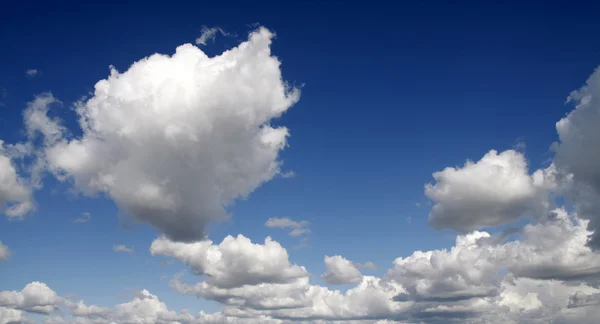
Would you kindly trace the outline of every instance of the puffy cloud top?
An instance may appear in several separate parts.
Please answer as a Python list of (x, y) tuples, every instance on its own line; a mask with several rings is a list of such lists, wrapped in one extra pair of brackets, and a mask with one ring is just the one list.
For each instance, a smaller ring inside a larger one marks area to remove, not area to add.
[(491, 150), (477, 162), (467, 161), (462, 168), (449, 167), (432, 175), (437, 183), (425, 185), (425, 194), (435, 203), (429, 215), (430, 224), (438, 228), (451, 228), (464, 232), (468, 232), (476, 229), (504, 224), (531, 213), (537, 216), (544, 205), (545, 201), (543, 194), (544, 183), (543, 172), (533, 176), (529, 176), (526, 160), (522, 153), (512, 150), (505, 151), (499, 154), (495, 150)]

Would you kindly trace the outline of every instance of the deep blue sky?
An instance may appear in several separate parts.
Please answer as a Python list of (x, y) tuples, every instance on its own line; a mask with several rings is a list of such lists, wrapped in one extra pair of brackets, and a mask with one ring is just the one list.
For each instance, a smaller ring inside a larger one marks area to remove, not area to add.
[[(217, 242), (228, 234), (242, 233), (260, 242), (269, 234), (289, 248), (292, 260), (310, 267), (311, 272), (321, 273), (323, 254), (339, 254), (362, 263), (371, 260), (385, 269), (396, 257), (408, 255), (414, 250), (450, 246), (453, 236), (428, 228), (423, 184), (430, 182), (432, 172), (481, 158), (489, 149), (506, 150), (523, 140), (532, 169), (542, 166), (550, 158), (549, 147), (556, 138), (555, 123), (572, 108), (563, 104), (570, 91), (577, 89), (600, 62), (600, 43), (596, 41), (600, 26), (595, 9), (588, 4), (525, 2), (445, 4), (421, 1), (394, 5), (383, 2), (344, 3), (339, 1), (259, 2), (182, 2), (120, 4), (59, 1), (3, 4), (0, 13), (0, 88), (6, 90), (0, 109), (0, 138), (9, 143), (23, 140), (21, 112), (34, 95), (49, 90), (65, 104), (55, 112), (72, 125), (76, 115), (68, 109), (74, 101), (93, 90), (94, 83), (107, 77), (109, 64), (124, 72), (131, 63), (156, 52), (171, 54), (179, 44), (195, 41), (203, 26), (218, 26), (239, 37), (220, 37), (204, 49), (212, 56), (240, 43), (257, 22), (278, 34), (271, 49), (282, 61), (284, 78), (291, 83), (303, 84), (301, 101), (277, 122), (291, 130), (290, 146), (282, 155), (286, 170), (293, 170), (297, 177), (269, 182), (233, 208), (234, 219), (216, 227), (210, 235)], [(84, 296), (91, 302), (104, 303), (122, 292), (122, 287), (147, 288), (173, 302), (174, 308), (193, 307), (195, 301), (169, 294), (168, 282), (157, 280), (161, 275), (171, 275), (179, 268), (148, 264), (147, 246), (155, 236), (153, 230), (145, 226), (125, 231), (118, 226), (117, 209), (107, 200), (69, 197), (64, 186), (50, 181), (35, 197), (42, 209), (19, 224), (0, 218), (0, 239), (9, 245), (23, 247), (11, 263), (0, 269), (0, 288), (19, 289), (32, 280), (42, 280), (61, 293), (82, 293), (91, 273), (98, 296)], [(287, 217), (311, 221), (310, 248), (293, 249), (294, 241), (281, 232), (262, 227), (268, 217)], [(139, 252), (134, 258), (111, 252), (112, 244), (134, 245)], [(93, 221), (73, 229), (72, 220), (86, 210), (92, 213)], [(27, 78), (24, 71), (33, 67), (42, 73), (34, 78)], [(57, 267), (41, 272), (37, 265), (49, 262)]]

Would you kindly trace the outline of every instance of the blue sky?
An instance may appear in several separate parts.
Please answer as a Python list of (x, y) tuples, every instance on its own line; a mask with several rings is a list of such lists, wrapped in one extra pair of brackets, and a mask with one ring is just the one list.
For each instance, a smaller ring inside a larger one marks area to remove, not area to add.
[[(355, 3), (302, 1), (291, 3), (184, 3), (142, 4), (79, 3), (65, 2), (10, 4), (0, 14), (1, 63), (0, 84), (0, 138), (5, 145), (30, 142), (24, 127), (24, 112), (39, 94), (50, 92), (60, 102), (49, 105), (48, 116), (59, 119), (68, 142), (84, 136), (73, 105), (85, 95), (89, 100), (97, 82), (109, 77), (109, 65), (123, 73), (131, 64), (155, 53), (172, 55), (180, 44), (194, 43), (206, 27), (219, 27), (224, 32), (200, 47), (210, 58), (249, 40), (247, 35), (262, 25), (275, 34), (270, 51), (281, 63), (282, 79), (301, 90), (300, 99), (281, 115), (267, 119), (272, 126), (286, 126), (290, 133), (285, 149), (276, 152), (282, 174), (293, 172), (294, 176), (261, 176), (264, 182), (245, 199), (232, 199), (226, 210), (232, 215), (226, 222), (208, 222), (207, 236), (217, 244), (227, 236), (241, 234), (259, 244), (269, 235), (286, 249), (291, 263), (304, 266), (310, 274), (310, 283), (344, 291), (357, 282), (335, 287), (320, 276), (329, 270), (322, 258), (337, 255), (357, 263), (373, 262), (377, 269), (359, 267), (364, 276), (388, 277), (395, 258), (412, 256), (413, 252), (453, 247), (457, 235), (478, 229), (494, 234), (509, 226), (544, 226), (530, 206), (498, 222), (483, 220), (467, 232), (456, 226), (431, 226), (432, 205), (446, 206), (439, 217), (450, 217), (448, 199), (425, 196), (424, 187), (428, 182), (441, 189), (442, 181), (431, 176), (447, 167), (462, 168), (466, 160), (478, 161), (492, 149), (499, 153), (516, 148), (517, 157), (506, 163), (526, 161), (528, 174), (545, 169), (555, 162), (595, 195), (584, 179), (596, 175), (582, 172), (564, 156), (577, 159), (568, 137), (560, 137), (566, 148), (556, 157), (549, 147), (559, 139), (556, 123), (576, 106), (564, 103), (570, 92), (583, 86), (600, 61), (600, 44), (593, 42), (600, 27), (591, 7), (565, 3), (446, 4), (419, 2), (392, 5), (384, 2)], [(18, 220), (0, 216), (0, 241), (10, 249), (10, 257), (0, 264), (0, 291), (19, 291), (33, 280), (45, 283), (59, 295), (107, 307), (130, 300), (131, 292), (146, 289), (176, 310), (219, 312), (225, 307), (217, 300), (184, 295), (168, 282), (179, 272), (190, 281), (196, 280), (185, 263), (168, 257), (152, 256), (148, 248), (162, 232), (161, 225), (123, 221), (127, 213), (104, 191), (92, 196), (81, 195), (73, 172), (62, 182), (50, 168), (44, 171), (43, 187), (32, 192), (37, 209)], [(284, 218), (309, 224), (281, 229), (264, 226), (269, 218)], [(574, 207), (568, 211), (573, 219), (598, 219), (577, 209), (581, 196), (564, 194)], [(293, 227), (310, 228), (310, 233), (294, 237), (287, 234)], [(590, 140), (581, 143), (597, 143), (597, 134), (582, 126)], [(114, 245), (126, 245), (135, 253), (114, 252)], [(87, 222), (73, 223), (85, 212), (91, 215)], [(28, 314), (29, 318), (41, 322), (46, 315)], [(21, 175), (27, 183), (28, 157)], [(589, 250), (592, 265), (598, 259), (595, 250)], [(559, 191), (550, 204), (560, 201), (564, 191)], [(502, 182), (498, 187), (521, 189)], [(225, 87), (223, 96), (236, 96)], [(512, 191), (504, 197), (511, 203)]]

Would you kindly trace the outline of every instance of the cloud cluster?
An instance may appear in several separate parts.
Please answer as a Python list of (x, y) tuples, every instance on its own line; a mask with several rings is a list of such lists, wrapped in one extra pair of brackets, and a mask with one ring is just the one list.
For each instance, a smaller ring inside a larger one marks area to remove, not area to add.
[[(10, 218), (22, 217), (34, 208), (32, 190), (40, 186), (41, 173), (49, 169), (60, 181), (68, 181), (86, 195), (103, 194), (113, 199), (123, 213), (155, 227), (160, 234), (150, 247), (151, 255), (174, 258), (189, 266), (198, 281), (190, 283), (175, 275), (169, 285), (179, 293), (201, 297), (222, 304), (222, 312), (210, 314), (171, 310), (158, 297), (143, 289), (129, 301), (110, 308), (62, 298), (42, 282), (31, 282), (21, 291), (0, 291), (0, 323), (27, 322), (26, 313), (45, 314), (47, 323), (321, 323), (572, 323), (596, 323), (600, 315), (600, 231), (600, 107), (600, 69), (589, 78), (585, 86), (568, 97), (576, 109), (556, 124), (560, 140), (554, 146), (555, 156), (550, 167), (530, 172), (523, 152), (491, 150), (479, 160), (433, 173), (435, 182), (425, 186), (425, 194), (434, 204), (428, 218), (433, 227), (459, 230), (454, 245), (446, 249), (419, 251), (397, 258), (383, 277), (362, 275), (360, 266), (339, 255), (324, 257), (326, 272), (321, 276), (329, 285), (354, 284), (345, 292), (311, 283), (311, 275), (305, 267), (291, 262), (287, 249), (269, 237), (257, 244), (243, 235), (225, 237), (219, 245), (205, 238), (207, 224), (227, 218), (227, 206), (280, 173), (279, 152), (287, 145), (288, 129), (270, 124), (300, 98), (297, 90), (288, 88), (281, 78), (280, 62), (270, 54), (271, 32), (261, 27), (240, 45), (211, 59), (192, 44), (181, 45), (172, 56), (156, 54), (136, 62), (123, 74), (111, 68), (111, 77), (96, 83), (94, 95), (76, 105), (82, 135), (72, 139), (59, 120), (49, 117), (48, 107), (59, 102), (49, 93), (38, 95), (23, 114), (29, 143), (5, 146), (0, 141), (0, 206)], [(290, 229), (292, 237), (310, 233), (307, 222), (273, 217), (264, 224), (269, 227)], [(517, 230), (497, 233), (483, 229), (513, 222), (524, 217), (530, 222)], [(28, 182), (19, 177), (16, 159), (32, 155)], [(206, 30), (196, 43), (204, 44), (220, 30)], [(560, 207), (554, 196), (564, 196), (575, 208)], [(113, 247), (116, 252), (134, 253), (132, 249), (122, 245)], [(5, 259), (9, 250), (0, 243), (0, 259)]]
[[(288, 130), (284, 127), (276, 127), (269, 124), (299, 100), (299, 90), (288, 87), (281, 77), (280, 62), (271, 54), (270, 47), (273, 34), (263, 27), (250, 34), (248, 41), (217, 56), (210, 58), (197, 47), (190, 44), (180, 45), (172, 56), (156, 54), (138, 61), (122, 74), (112, 67), (110, 77), (97, 83), (92, 97), (78, 103), (76, 109), (83, 135), (70, 139), (58, 120), (47, 117), (48, 105), (57, 101), (49, 93), (37, 97), (24, 114), (29, 135), (42, 134), (44, 146), (38, 154), (40, 165), (49, 170), (60, 180), (71, 181), (78, 190), (88, 195), (102, 193), (113, 199), (124, 214), (151, 225), (172, 240), (191, 241), (203, 239), (208, 222), (227, 219), (226, 207), (236, 199), (246, 197), (259, 186), (280, 172), (279, 152), (287, 145)], [(21, 203), (6, 211), (11, 215), (23, 214), (30, 205), (30, 194), (21, 186), (7, 157), (1, 156), (2, 170), (0, 186), (0, 203), (15, 201)]]

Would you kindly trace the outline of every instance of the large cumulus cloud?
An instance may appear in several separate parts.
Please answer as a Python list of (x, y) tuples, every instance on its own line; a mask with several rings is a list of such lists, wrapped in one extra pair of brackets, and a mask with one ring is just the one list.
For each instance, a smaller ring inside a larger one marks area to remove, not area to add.
[(575, 104), (575, 109), (557, 123), (556, 127), (559, 137), (559, 141), (554, 147), (556, 154), (554, 162), (558, 168), (573, 177), (574, 183), (569, 196), (576, 205), (580, 216), (590, 220), (589, 229), (593, 232), (590, 242), (591, 246), (596, 249), (600, 248), (600, 197), (600, 77), (600, 70), (596, 69), (582, 88), (574, 92), (568, 97), (568, 101)]
[[(279, 60), (271, 55), (270, 46), (273, 34), (264, 27), (250, 34), (248, 41), (215, 57), (209, 57), (193, 44), (180, 45), (172, 56), (155, 54), (136, 62), (122, 74), (112, 67), (110, 77), (97, 83), (92, 97), (79, 103), (76, 108), (83, 133), (80, 137), (69, 139), (53, 137), (47, 144), (44, 154), (50, 170), (60, 178), (72, 180), (75, 186), (86, 194), (102, 193), (113, 199), (122, 211), (140, 221), (148, 223), (172, 240), (187, 241), (203, 239), (208, 222), (228, 218), (226, 207), (237, 198), (245, 197), (263, 183), (273, 178), (280, 170), (279, 152), (287, 145), (288, 128), (271, 126), (270, 122), (282, 114), (299, 99), (299, 92), (287, 86), (282, 79)], [(47, 136), (54, 136), (59, 128), (38, 117), (43, 122), (32, 125)]]

